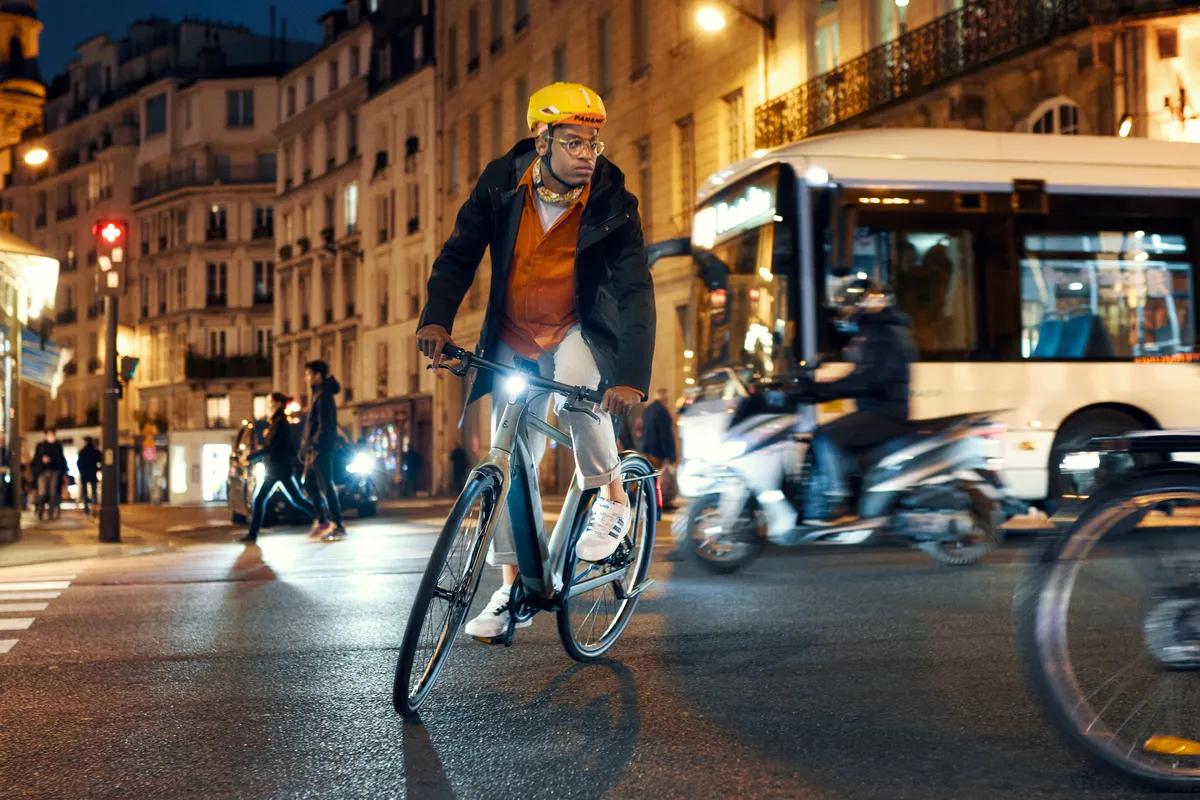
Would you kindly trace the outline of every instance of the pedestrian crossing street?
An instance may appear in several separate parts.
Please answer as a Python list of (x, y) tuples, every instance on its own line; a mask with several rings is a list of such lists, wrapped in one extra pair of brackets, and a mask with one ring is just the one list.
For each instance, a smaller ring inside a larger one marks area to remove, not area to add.
[(20, 640), (19, 633), (30, 629), (36, 622), (36, 614), (47, 610), (53, 600), (57, 600), (78, 576), (74, 573), (53, 571), (46, 565), (27, 568), (22, 567), (0, 570), (0, 656), (13, 650)]

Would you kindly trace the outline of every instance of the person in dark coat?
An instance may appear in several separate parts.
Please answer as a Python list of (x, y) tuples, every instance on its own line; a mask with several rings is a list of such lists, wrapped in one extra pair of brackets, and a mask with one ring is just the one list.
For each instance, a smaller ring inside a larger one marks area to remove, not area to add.
[(84, 438), (85, 446), (79, 451), (77, 459), (77, 468), (80, 478), (80, 491), (84, 505), (85, 516), (90, 516), (92, 506), (98, 506), (98, 474), (100, 469), (101, 455), (100, 450), (96, 447), (94, 439), (90, 436)]
[(341, 507), (334, 480), (334, 456), (338, 438), (336, 401), (335, 397), (340, 391), (341, 385), (329, 372), (329, 366), (324, 361), (314, 360), (305, 365), (306, 377), (312, 389), (312, 402), (305, 424), (300, 450), (300, 458), (305, 467), (305, 489), (318, 515), (307, 538), (316, 540), (335, 541), (344, 538), (346, 534)]
[(61, 485), (68, 468), (62, 445), (57, 439), (56, 431), (52, 429), (46, 431), (44, 440), (36, 445), (33, 462), (33, 468), (38, 490), (37, 515), (39, 520), (43, 520), (47, 510), (52, 518), (57, 517), (61, 500)]
[(674, 422), (668, 407), (669, 393), (667, 389), (659, 388), (656, 394), (656, 400), (645, 408), (642, 418), (642, 431), (640, 450), (652, 459), (650, 460), (657, 470), (667, 463), (677, 463), (677, 452)]
[(275, 392), (269, 397), (270, 425), (265, 435), (263, 446), (245, 457), (245, 464), (264, 463), (264, 476), (257, 488), (251, 509), (248, 532), (237, 539), (241, 542), (254, 543), (265, 521), (269, 498), (276, 489), (282, 493), (287, 502), (302, 512), (315, 519), (317, 515), (316, 510), (304, 494), (295, 476), (293, 467), (296, 451), (292, 427), (284, 411), (291, 399), (283, 393)]
[(422, 460), (420, 455), (410, 442), (402, 454), (402, 470), (405, 486), (405, 495), (411, 497), (416, 497)]
[(826, 487), (824, 492), (810, 492), (812, 502), (805, 517), (809, 522), (828, 522), (846, 513), (845, 503), (849, 496), (844, 475), (845, 453), (864, 453), (892, 439), (909, 433), (910, 367), (919, 358), (908, 317), (893, 307), (890, 295), (883, 286), (872, 280), (852, 278), (847, 281), (838, 301), (842, 314), (852, 317), (858, 331), (845, 351), (855, 368), (845, 376), (834, 381), (813, 383), (808, 390), (816, 401), (825, 402), (840, 399), (855, 399), (857, 410), (818, 427), (813, 434), (812, 444), (820, 478)]

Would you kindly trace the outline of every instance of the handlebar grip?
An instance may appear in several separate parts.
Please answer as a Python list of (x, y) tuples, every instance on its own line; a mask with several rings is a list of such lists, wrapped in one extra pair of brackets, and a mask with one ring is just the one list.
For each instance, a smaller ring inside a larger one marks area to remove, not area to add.
[(448, 344), (443, 348), (442, 352), (445, 357), (452, 359), (463, 359), (468, 355), (467, 351), (462, 348), (449, 344)]

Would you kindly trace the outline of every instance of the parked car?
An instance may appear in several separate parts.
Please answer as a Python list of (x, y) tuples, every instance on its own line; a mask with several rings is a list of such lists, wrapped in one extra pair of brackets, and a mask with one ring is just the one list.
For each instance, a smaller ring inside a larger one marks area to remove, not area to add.
[[(334, 478), (339, 500), (344, 511), (354, 510), (360, 519), (376, 514), (378, 498), (375, 480), (378, 463), (365, 448), (353, 443), (347, 431), (339, 426), (339, 435), (334, 458), (335, 474)], [(268, 421), (260, 420), (244, 426), (235, 437), (230, 462), (228, 500), (232, 519), (235, 524), (246, 524), (256, 488), (263, 475), (264, 467), (261, 463), (245, 466), (240, 461), (241, 455), (260, 448), (269, 425)], [(309, 519), (286, 502), (280, 492), (276, 492), (269, 502), (265, 524), (296, 523), (307, 523)], [(297, 415), (290, 418), (291, 425), (303, 425), (304, 415)], [(297, 476), (302, 474), (303, 468), (297, 457), (293, 465)]]

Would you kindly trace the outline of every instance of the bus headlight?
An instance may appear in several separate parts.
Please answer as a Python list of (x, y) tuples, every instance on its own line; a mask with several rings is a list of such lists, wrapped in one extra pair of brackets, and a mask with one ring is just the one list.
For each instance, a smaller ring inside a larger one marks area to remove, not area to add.
[(376, 469), (376, 459), (369, 454), (364, 452), (360, 452), (353, 457), (346, 469), (351, 474), (364, 474), (372, 472)]

